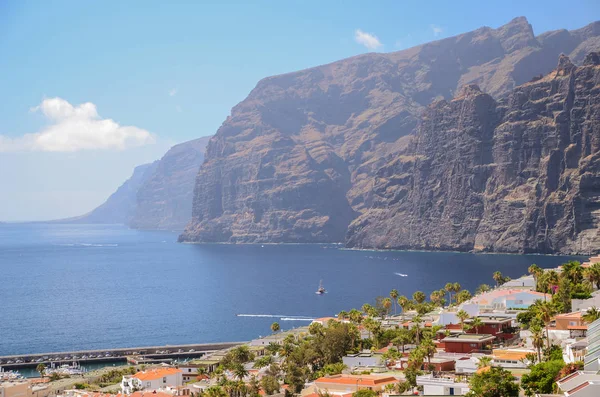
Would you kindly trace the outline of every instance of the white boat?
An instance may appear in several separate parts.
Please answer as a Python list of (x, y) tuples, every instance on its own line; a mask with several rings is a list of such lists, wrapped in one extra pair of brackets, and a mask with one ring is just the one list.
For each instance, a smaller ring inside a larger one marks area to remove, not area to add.
[(319, 295), (326, 293), (326, 291), (322, 284), (322, 280), (320, 280), (319, 286), (317, 292), (316, 290), (316, 294), (320, 294)]

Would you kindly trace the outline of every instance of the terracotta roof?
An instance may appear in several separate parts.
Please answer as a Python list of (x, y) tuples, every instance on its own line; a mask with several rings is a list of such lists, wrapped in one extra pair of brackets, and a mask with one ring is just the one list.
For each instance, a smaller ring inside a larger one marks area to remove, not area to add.
[(587, 330), (588, 328), (588, 326), (586, 325), (568, 325), (567, 328), (569, 330)]
[(523, 351), (501, 351), (499, 352), (494, 352), (493, 355), (495, 359), (519, 361), (519, 360), (524, 359), (529, 352)]
[(139, 372), (132, 376), (142, 381), (155, 380), (167, 376), (183, 372), (179, 369), (175, 368), (158, 368), (140, 372)]
[(397, 382), (397, 379), (394, 377), (377, 377), (366, 375), (355, 376), (345, 375), (339, 375), (341, 376), (324, 377), (318, 378), (315, 382), (327, 383), (340, 384), (344, 384), (364, 386), (374, 386), (388, 383)]
[[(173, 394), (171, 394), (163, 392), (138, 391), (129, 395), (129, 397), (173, 397)], [(123, 397), (127, 397), (126, 395), (122, 395)]]
[(572, 312), (570, 313), (558, 314), (553, 318), (558, 319), (577, 319), (581, 318), (582, 314), (582, 312)]

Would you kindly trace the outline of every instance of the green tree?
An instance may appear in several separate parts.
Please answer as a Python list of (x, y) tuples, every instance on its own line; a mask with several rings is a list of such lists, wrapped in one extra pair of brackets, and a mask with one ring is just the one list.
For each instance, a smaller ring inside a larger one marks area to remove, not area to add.
[(542, 328), (537, 324), (534, 323), (530, 328), (530, 330), (532, 337), (532, 343), (534, 348), (536, 348), (537, 352), (537, 361), (540, 362), (542, 361), (541, 354), (541, 350), (543, 346), (544, 342), (544, 336)]
[(272, 395), (276, 393), (279, 393), (280, 389), (280, 384), (277, 379), (277, 378), (271, 375), (267, 375), (263, 376), (260, 382), (261, 387), (264, 392), (268, 395)]
[(575, 261), (571, 261), (562, 265), (562, 271), (561, 278), (566, 277), (573, 284), (577, 284), (582, 282), (583, 278), (583, 268), (580, 263), (581, 262)]
[(274, 355), (280, 352), (282, 346), (277, 343), (271, 342), (265, 348), (266, 352), (270, 354)]
[(43, 378), (45, 376), (46, 366), (42, 363), (41, 363), (36, 366), (36, 371), (41, 374), (39, 375)]
[(500, 286), (504, 282), (504, 278), (501, 272), (499, 271), (497, 271), (493, 273), (493, 278), (496, 283), (496, 286)]
[(413, 293), (413, 297), (414, 301), (420, 304), (424, 302), (426, 298), (426, 295), (421, 291), (417, 291)]
[(358, 390), (351, 395), (354, 397), (377, 397), (377, 393), (374, 391), (370, 389), (360, 389)]
[(265, 356), (258, 358), (254, 363), (253, 368), (257, 368), (258, 369), (270, 366), (273, 362), (273, 356), (271, 355), (265, 355)]
[(399, 295), (399, 293), (396, 289), (392, 289), (390, 293), (390, 297), (392, 301), (394, 308), (394, 315), (396, 315), (396, 306)]
[(249, 374), (248, 373), (248, 372), (243, 364), (239, 363), (236, 363), (232, 369), (232, 371), (235, 377), (237, 377), (240, 381)]
[(479, 317), (474, 317), (470, 325), (471, 327), (475, 329), (475, 333), (478, 334), (479, 334), (479, 328), (484, 325), (482, 321)]
[(406, 296), (402, 295), (400, 297), (399, 295), (397, 302), (400, 307), (401, 307), (403, 315), (409, 307), (410, 301)]
[(338, 320), (342, 321), (347, 319), (348, 317), (348, 312), (344, 311), (340, 311), (337, 316)]
[(465, 320), (469, 318), (470, 317), (468, 313), (465, 311), (461, 309), (456, 314), (456, 315), (460, 322), (462, 330), (464, 331), (465, 327), (464, 324)]
[(487, 292), (491, 290), (490, 286), (486, 284), (482, 284), (475, 290), (475, 294), (481, 294)]
[(536, 292), (538, 287), (537, 282), (539, 277), (543, 272), (543, 271), (538, 265), (534, 264), (532, 264), (528, 269), (528, 273), (533, 276), (535, 284)]
[(548, 325), (553, 317), (557, 311), (555, 307), (552, 302), (536, 300), (532, 306), (532, 308), (536, 314), (539, 319), (543, 321), (545, 327), (547, 343), (547, 347), (550, 348), (550, 343), (548, 329)]
[(515, 377), (508, 371), (498, 367), (492, 367), (487, 370), (474, 374), (469, 381), (470, 390), (465, 396), (474, 397), (518, 397), (519, 393), (519, 386), (515, 381)]
[(590, 308), (582, 315), (582, 317), (586, 322), (591, 323), (599, 319), (600, 317), (600, 312), (595, 306)]
[(489, 356), (482, 356), (478, 358), (477, 368), (479, 369), (491, 366), (492, 362), (492, 358)]
[(469, 300), (472, 296), (468, 290), (462, 290), (455, 295), (455, 299), (457, 304), (460, 304)]
[(385, 316), (387, 317), (392, 306), (392, 300), (389, 298), (385, 298), (384, 300), (383, 298), (382, 304), (385, 310)]
[(553, 297), (561, 309), (561, 313), (567, 313), (571, 311), (571, 300), (572, 286), (573, 284), (567, 276), (561, 276), (559, 282), (558, 289), (556, 295)]
[(447, 283), (444, 288), (445, 291), (448, 292), (448, 298), (449, 296), (448, 303), (450, 305), (452, 305), (452, 293), (454, 289), (454, 287), (453, 283)]
[(600, 263), (593, 263), (589, 268), (585, 269), (583, 273), (585, 278), (593, 285), (594, 285), (596, 289), (600, 289)]
[(530, 367), (530, 372), (523, 375), (521, 381), (521, 386), (524, 390), (527, 396), (532, 396), (538, 394), (551, 394), (554, 390), (554, 385), (559, 373), (565, 365), (561, 358), (561, 360), (554, 360), (546, 362), (541, 362)]
[(272, 332), (275, 333), (279, 331), (280, 330), (280, 326), (278, 322), (273, 322), (270, 327)]
[(222, 387), (218, 386), (209, 386), (204, 392), (204, 396), (207, 397), (228, 397), (228, 394), (224, 391)]
[(393, 339), (393, 343), (397, 346), (398, 346), (400, 351), (400, 346), (403, 354), (405, 351), (405, 345), (412, 342), (414, 340), (414, 336), (410, 330), (404, 328), (400, 328), (397, 332), (397, 336)]

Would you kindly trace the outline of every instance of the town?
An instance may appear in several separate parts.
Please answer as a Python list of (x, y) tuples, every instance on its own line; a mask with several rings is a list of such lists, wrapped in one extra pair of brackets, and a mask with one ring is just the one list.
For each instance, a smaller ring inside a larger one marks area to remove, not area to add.
[(488, 396), (559, 396), (588, 397), (600, 395), (600, 263), (600, 257), (592, 257), (586, 263), (569, 262), (555, 269), (542, 269), (535, 265), (530, 266), (526, 275), (512, 281), (498, 272), (490, 275), (493, 285), (482, 284), (472, 294), (457, 283), (449, 283), (428, 295), (418, 290), (410, 297), (402, 296), (395, 290), (358, 309), (340, 312), (336, 317), (317, 318), (308, 326), (282, 331), (278, 322), (271, 325), (271, 334), (243, 344), (234, 343), (189, 360), (156, 359), (147, 361), (134, 355), (128, 358), (128, 365), (107, 368), (86, 373), (81, 371), (60, 371), (41, 362), (37, 365), (38, 378), (22, 378), (17, 372), (4, 369), (0, 373), (0, 397), (142, 397), (150, 394), (154, 397), (192, 396), (201, 397), (289, 396), (314, 397), (365, 397), (406, 395), (444, 396), (455, 395)]

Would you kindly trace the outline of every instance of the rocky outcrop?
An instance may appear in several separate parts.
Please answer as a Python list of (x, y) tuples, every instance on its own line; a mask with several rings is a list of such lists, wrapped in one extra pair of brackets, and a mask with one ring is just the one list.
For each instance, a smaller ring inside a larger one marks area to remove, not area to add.
[(136, 229), (173, 230), (179, 231), (183, 230), (191, 215), (194, 186), (197, 172), (204, 159), (204, 152), (210, 137), (204, 137), (173, 146), (161, 159), (149, 164), (136, 167), (132, 176), (126, 181), (101, 205), (87, 214), (71, 218), (53, 221), (54, 223), (123, 224)]
[(474, 86), (468, 87), (452, 101), (439, 101), (428, 107), (419, 123), (416, 135), (406, 151), (378, 171), (374, 185), (375, 198), (373, 207), (353, 222), (349, 229), (347, 244), (352, 247), (407, 248), (509, 252), (570, 253), (588, 254), (598, 252), (600, 246), (600, 53), (590, 53), (578, 68), (564, 55), (560, 57), (557, 68), (548, 75), (515, 88), (506, 98), (498, 102)]
[(136, 206), (134, 214), (129, 224), (132, 228), (144, 229), (183, 230), (191, 215), (192, 209), (192, 200), (196, 175), (200, 166), (204, 160), (204, 152), (210, 136), (197, 139), (173, 146), (158, 162), (152, 173), (140, 187), (137, 192)]
[[(243, 102), (237, 105), (209, 144), (205, 161), (198, 174), (193, 202), (192, 219), (179, 240), (196, 242), (343, 242), (350, 222), (381, 201), (380, 192), (373, 188), (374, 179), (378, 172), (405, 151), (414, 134), (421, 113), (431, 102), (441, 99), (451, 100), (462, 86), (476, 84), (481, 90), (498, 99), (504, 97), (516, 86), (553, 69), (560, 52), (570, 54), (583, 46), (587, 48), (600, 42), (595, 23), (577, 31), (552, 32), (536, 38), (527, 20), (521, 17), (497, 29), (485, 27), (468, 33), (397, 52), (384, 54), (366, 54), (310, 69), (263, 79)], [(491, 98), (475, 100), (479, 95), (471, 92), (464, 94), (475, 101), (467, 111), (479, 112), (480, 101), (492, 103)], [(480, 179), (487, 172), (482, 163)], [(479, 146), (490, 145), (488, 141), (480, 141)], [(436, 106), (455, 106), (449, 103)]]
[(138, 166), (134, 170), (132, 176), (123, 183), (103, 204), (86, 214), (80, 216), (64, 219), (47, 222), (44, 223), (66, 223), (89, 224), (129, 224), (135, 213), (137, 202), (137, 193), (140, 188), (150, 177), (158, 165), (158, 161)]

